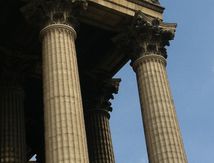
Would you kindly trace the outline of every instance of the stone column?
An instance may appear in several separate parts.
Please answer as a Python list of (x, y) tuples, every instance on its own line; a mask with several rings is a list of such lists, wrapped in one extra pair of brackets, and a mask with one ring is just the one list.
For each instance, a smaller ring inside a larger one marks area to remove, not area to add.
[(115, 161), (112, 142), (109, 122), (110, 116), (109, 112), (112, 111), (111, 105), (110, 101), (109, 103), (110, 98), (113, 98), (112, 93), (117, 93), (119, 85), (120, 79), (113, 79), (99, 87), (98, 85), (94, 86), (97, 88), (91, 87), (92, 91), (88, 91), (86, 97), (88, 99), (85, 103), (85, 120), (87, 136), (87, 139), (89, 151), (89, 158), (91, 163), (115, 163)]
[(108, 110), (105, 110), (105, 108), (100, 108), (94, 109), (88, 110), (85, 117), (86, 123), (87, 138), (88, 142), (89, 154), (90, 162), (93, 163), (115, 163), (114, 155), (110, 129), (109, 122), (110, 114), (109, 116)]
[(44, 99), (45, 143), (46, 163), (55, 163), (70, 162), (77, 163), (88, 163), (88, 155), (85, 129), (81, 94), (77, 61), (75, 46), (76, 33), (72, 23), (73, 17), (71, 17), (75, 5), (75, 1), (52, 1), (51, 3), (45, 2), (42, 4), (50, 10), (46, 15), (48, 19), (46, 22), (47, 25), (41, 30), (43, 65), (43, 79)]
[(132, 66), (136, 73), (137, 77), (139, 93), (141, 105), (144, 127), (149, 159), (149, 163), (187, 163), (185, 152), (177, 119), (174, 105), (172, 96), (170, 90), (169, 83), (167, 77), (166, 68), (166, 50), (164, 46), (169, 44), (169, 40), (173, 39), (174, 35), (175, 26), (171, 24), (164, 24), (157, 20), (153, 20), (150, 22), (144, 18), (144, 15), (142, 15), (137, 18), (138, 20), (135, 25), (137, 34), (140, 37), (137, 37), (138, 41), (137, 55), (136, 54), (132, 56)]
[(0, 162), (3, 163), (22, 163), (26, 162), (25, 132), (24, 111), (24, 92), (22, 88), (18, 85), (14, 83), (8, 83), (11, 81), (7, 81), (7, 85), (6, 83), (2, 84), (1, 82), (0, 87)]

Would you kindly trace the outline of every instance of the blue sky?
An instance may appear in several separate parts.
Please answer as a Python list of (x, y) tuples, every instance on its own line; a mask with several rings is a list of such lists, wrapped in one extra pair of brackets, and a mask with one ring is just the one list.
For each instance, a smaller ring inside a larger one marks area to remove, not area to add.
[[(168, 62), (167, 69), (170, 83), (175, 103), (182, 134), (189, 163), (214, 163), (214, 0), (162, 0), (161, 3), (166, 9), (164, 15), (164, 20), (167, 22), (176, 22), (178, 25), (175, 40), (171, 42), (171, 45), (168, 49)], [(112, 101), (114, 110), (111, 114), (111, 127), (115, 154), (117, 163), (148, 163), (146, 151), (140, 108), (137, 86), (135, 74), (128, 63), (116, 76), (122, 78), (122, 82), (120, 87), (119, 94), (115, 96), (115, 100)]]

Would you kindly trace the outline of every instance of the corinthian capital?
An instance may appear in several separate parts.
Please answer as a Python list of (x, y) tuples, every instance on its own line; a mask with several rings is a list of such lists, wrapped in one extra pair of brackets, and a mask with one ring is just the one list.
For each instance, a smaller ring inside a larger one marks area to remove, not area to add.
[(160, 20), (161, 19), (153, 18), (149, 17), (145, 15), (140, 11), (137, 11), (135, 15), (131, 26), (132, 34), (133, 41), (135, 45), (135, 52), (137, 56), (133, 56), (136, 60), (139, 56), (144, 55), (148, 55), (152, 53), (164, 56), (166, 58), (167, 58), (166, 49), (165, 47), (170, 45), (169, 41), (174, 39), (174, 37), (176, 29), (176, 24), (172, 23), (165, 23)]
[(39, 58), (28, 54), (24, 54), (24, 52), (20, 50), (16, 49), (9, 49), (1, 47), (0, 48), (1, 57), (0, 64), (0, 83), (4, 82), (4, 84), (12, 84), (10, 83), (17, 84), (21, 84), (25, 79), (33, 74), (35, 74), (35, 70), (36, 64), (37, 62), (38, 64)]
[(84, 89), (83, 94), (85, 98), (85, 102), (84, 104), (88, 111), (89, 110), (101, 110), (107, 112), (107, 113), (112, 111), (110, 99), (114, 99), (114, 98), (113, 94), (117, 94), (118, 93), (119, 85), (121, 81), (121, 79), (115, 78), (113, 79), (109, 79), (104, 81), (100, 81), (94, 82), (96, 81), (87, 82), (87, 88)]
[(68, 24), (72, 24), (73, 18), (73, 16), (77, 13), (82, 9), (86, 9), (87, 5), (87, 0), (23, 0), (27, 3), (26, 4), (21, 10), (28, 21), (35, 24), (42, 25), (52, 24), (59, 23)]
[(177, 24), (173, 23), (165, 23), (161, 20), (156, 18), (149, 17), (141, 12), (142, 11), (137, 11), (130, 26), (125, 30), (121, 34), (114, 38), (114, 41), (125, 54), (126, 55), (133, 61), (144, 55), (148, 55), (152, 54), (161, 55), (167, 59), (166, 46), (170, 46), (169, 42), (174, 39)]

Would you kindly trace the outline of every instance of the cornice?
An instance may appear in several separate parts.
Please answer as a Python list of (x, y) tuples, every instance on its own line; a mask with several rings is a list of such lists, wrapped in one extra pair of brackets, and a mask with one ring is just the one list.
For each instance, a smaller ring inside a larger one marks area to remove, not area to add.
[(144, 1), (140, 0), (142, 1), (136, 0), (127, 0), (127, 1), (137, 4), (141, 6), (143, 6), (147, 8), (151, 9), (160, 13), (163, 13), (165, 9), (166, 8), (162, 7), (159, 3), (153, 3), (148, 1)]

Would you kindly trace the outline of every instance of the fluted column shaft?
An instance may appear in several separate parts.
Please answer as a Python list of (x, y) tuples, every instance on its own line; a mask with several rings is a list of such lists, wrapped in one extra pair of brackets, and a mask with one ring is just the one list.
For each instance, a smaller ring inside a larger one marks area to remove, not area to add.
[(26, 162), (25, 133), (24, 112), (24, 94), (23, 90), (19, 86), (13, 85), (1, 85), (0, 88), (0, 162), (3, 163), (24, 163)]
[(70, 26), (63, 24), (54, 24), (46, 26), (41, 32), (43, 51), (43, 75), (44, 103), (45, 125), (45, 133), (46, 155), (46, 163), (88, 163), (88, 157), (86, 137), (83, 113), (82, 101), (81, 96), (79, 79), (75, 45), (74, 41), (76, 36), (75, 30)]
[(165, 65), (166, 67), (166, 62), (165, 58), (159, 55), (152, 54), (143, 56), (134, 61), (133, 66), (137, 76), (138, 86), (141, 104), (143, 120), (147, 146), (149, 158), (149, 163), (187, 163), (187, 161), (184, 149), (179, 127), (176, 116), (175, 108), (173, 102), (172, 96), (170, 90)]
[(94, 109), (90, 110), (87, 110), (85, 115), (86, 125), (87, 139), (89, 151), (89, 155), (90, 163), (115, 163), (113, 148), (112, 142), (110, 129), (109, 120), (110, 117), (108, 112), (102, 109)]

